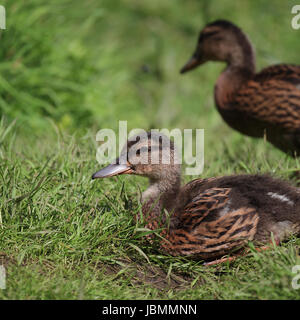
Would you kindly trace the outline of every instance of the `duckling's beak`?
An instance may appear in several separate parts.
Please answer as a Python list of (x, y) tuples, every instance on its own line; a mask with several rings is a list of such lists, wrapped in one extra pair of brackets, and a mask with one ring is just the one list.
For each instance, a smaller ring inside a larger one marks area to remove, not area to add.
[(111, 164), (98, 171), (92, 175), (92, 179), (103, 178), (114, 176), (122, 174), (130, 174), (134, 172), (130, 166), (128, 165), (130, 164)]
[(195, 68), (199, 65), (203, 63), (203, 62), (195, 53), (182, 68), (180, 71), (181, 75), (182, 74)]

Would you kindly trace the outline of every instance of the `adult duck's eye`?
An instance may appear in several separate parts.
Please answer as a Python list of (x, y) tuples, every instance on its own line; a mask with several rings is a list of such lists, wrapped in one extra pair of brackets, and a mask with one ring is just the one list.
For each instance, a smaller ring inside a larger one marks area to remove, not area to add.
[[(199, 37), (198, 42), (201, 42), (205, 39), (209, 38), (219, 33), (219, 30), (214, 30), (216, 31), (208, 31), (204, 33), (201, 33)], [(221, 38), (216, 38), (217, 39), (219, 40)], [(214, 39), (215, 40), (215, 37)]]

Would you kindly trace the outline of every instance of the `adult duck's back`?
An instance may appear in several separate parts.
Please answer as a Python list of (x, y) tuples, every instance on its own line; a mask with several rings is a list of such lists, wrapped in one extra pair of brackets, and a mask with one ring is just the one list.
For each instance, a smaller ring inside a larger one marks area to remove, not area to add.
[(263, 70), (241, 86), (231, 98), (227, 105), (222, 105), (222, 100), (219, 106), (220, 112), (232, 127), (245, 134), (255, 137), (261, 137), (265, 135), (268, 141), (283, 151), (292, 155), (296, 154), (300, 155), (300, 66), (282, 64), (268, 67)]
[(285, 64), (274, 65), (264, 69), (259, 73), (255, 73), (255, 54), (252, 46), (246, 35), (235, 25), (227, 21), (219, 20), (206, 26), (201, 32), (195, 53), (181, 71), (182, 73), (190, 70), (208, 61), (224, 61), (228, 65), (219, 77), (215, 86), (215, 99), (216, 105), (221, 115), (228, 125), (242, 133), (254, 137), (261, 137), (266, 136), (267, 140), (283, 151), (292, 154), (296, 152), (300, 155), (300, 66)]
[(281, 80), (289, 83), (293, 85), (298, 89), (300, 90), (300, 67), (299, 65), (287, 64), (277, 64), (265, 68), (260, 72), (255, 75), (255, 80), (259, 82), (269, 80)]

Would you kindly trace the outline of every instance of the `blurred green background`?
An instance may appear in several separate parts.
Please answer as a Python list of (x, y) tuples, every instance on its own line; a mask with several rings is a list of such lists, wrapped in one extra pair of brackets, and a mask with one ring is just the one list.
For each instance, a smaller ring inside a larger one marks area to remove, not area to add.
[[(300, 64), (300, 31), (291, 28), (291, 7), (299, 1), (267, 0), (84, 0), (7, 0), (0, 3), (6, 7), (6, 30), (1, 31), (0, 66), (0, 260), (7, 264), (7, 290), (0, 290), (0, 299), (175, 299), (299, 299), (299, 291), (291, 288), (292, 266), (300, 264), (296, 249), (300, 239), (292, 239), (285, 245), (263, 253), (242, 257), (234, 264), (208, 269), (199, 262), (157, 254), (152, 245), (144, 242), (132, 218), (138, 211), (138, 191), (146, 188), (147, 180), (140, 177), (119, 177), (91, 182), (91, 176), (99, 167), (96, 158), (96, 132), (103, 128), (118, 129), (118, 120), (128, 120), (128, 130), (135, 128), (193, 128), (205, 128), (205, 163), (202, 178), (229, 174), (266, 172), (299, 185), (299, 160), (290, 158), (262, 139), (256, 140), (242, 135), (228, 127), (215, 108), (213, 96), (214, 85), (225, 64), (219, 63), (208, 63), (191, 73), (180, 75), (179, 71), (194, 50), (199, 32), (206, 23), (220, 18), (230, 20), (242, 28), (252, 41), (257, 53), (257, 70), (272, 64), (282, 62)], [(173, 290), (171, 278), (183, 280), (182, 291)], [(155, 288), (153, 280), (153, 269), (163, 284)], [(191, 180), (191, 176), (183, 176), (183, 183)], [(144, 274), (149, 274), (149, 282), (143, 282)]]
[(50, 1), (40, 0), (1, 1), (7, 12), (7, 28), (1, 32), (0, 65), (0, 114), (5, 116), (9, 121), (16, 118), (23, 128), (28, 128), (31, 133), (47, 130), (50, 118), (61, 128), (70, 131), (92, 128), (96, 130), (106, 127), (117, 128), (119, 120), (128, 120), (128, 128), (208, 128), (211, 133), (222, 130), (222, 136), (231, 133), (214, 108), (213, 93), (214, 84), (224, 65), (219, 63), (210, 63), (182, 77), (178, 71), (194, 50), (199, 31), (206, 23), (219, 18), (228, 19), (240, 26), (250, 38), (256, 50), (258, 69), (278, 62), (299, 63), (300, 41), (300, 31), (291, 29), (291, 8), (297, 1), (267, 0), (244, 0), (240, 1), (200, 0), (145, 1), (135, 0), (54, 0)]

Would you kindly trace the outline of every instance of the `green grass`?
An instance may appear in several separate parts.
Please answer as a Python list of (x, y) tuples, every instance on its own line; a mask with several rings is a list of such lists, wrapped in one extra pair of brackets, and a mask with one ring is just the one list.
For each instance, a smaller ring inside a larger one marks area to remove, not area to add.
[[(259, 253), (254, 251), (230, 264), (206, 267), (200, 262), (164, 256), (143, 240), (142, 225), (135, 225), (133, 218), (139, 209), (137, 198), (139, 189), (144, 190), (148, 181), (138, 177), (121, 177), (91, 182), (91, 176), (99, 167), (96, 158), (96, 131), (102, 128), (118, 128), (118, 120), (128, 120), (128, 128), (205, 128), (205, 165), (202, 178), (237, 173), (270, 173), (294, 184), (299, 183), (294, 173), (300, 166), (299, 161), (288, 157), (265, 142), (244, 137), (228, 128), (215, 109), (213, 99), (213, 85), (224, 65), (211, 63), (185, 76), (179, 76), (179, 70), (193, 51), (198, 32), (205, 22), (218, 18), (227, 18), (239, 24), (251, 38), (257, 50), (258, 69), (279, 61), (299, 63), (299, 32), (290, 28), (290, 9), (294, 1), (243, 1), (243, 5), (232, 1), (171, 1), (71, 1), (26, 0), (17, 2), (3, 1), (7, 11), (7, 29), (1, 33), (0, 66), (0, 112), (2, 116), (0, 127), (0, 262), (7, 268), (7, 288), (0, 291), (0, 299), (300, 299), (300, 290), (292, 289), (292, 267), (300, 263), (298, 251), (300, 239), (292, 238), (281, 246)], [(184, 176), (184, 183), (193, 178)]]
[[(0, 170), (2, 199), (1, 204), (0, 246), (1, 250), (0, 256), (7, 267), (7, 290), (0, 290), (0, 297), (6, 299), (180, 299), (299, 299), (299, 290), (291, 289), (292, 267), (300, 262), (296, 249), (300, 244), (299, 239), (292, 239), (282, 246), (262, 253), (251, 252), (248, 256), (241, 257), (231, 265), (226, 264), (215, 267), (206, 267), (199, 262), (165, 256), (155, 250), (155, 245), (151, 246), (142, 240), (143, 230), (133, 222), (133, 217), (139, 210), (137, 199), (138, 185), (143, 190), (148, 182), (136, 177), (123, 177), (91, 182), (91, 175), (97, 168), (92, 134), (80, 136), (55, 133), (54, 128), (38, 138), (28, 136), (24, 145), (24, 137), (15, 135), (16, 127), (11, 127), (10, 132), (2, 123), (1, 140), (1, 161)], [(245, 172), (256, 173), (258, 168), (266, 172), (272, 167), (279, 171), (277, 176), (293, 179), (290, 170), (298, 168), (293, 160), (276, 158), (272, 161), (267, 161), (264, 154), (249, 165), (244, 164), (246, 160), (238, 154), (243, 148), (229, 149), (231, 155), (222, 160), (211, 158), (215, 162), (214, 168), (206, 168), (204, 176), (220, 175), (230, 172), (229, 168), (235, 168), (232, 172)], [(252, 155), (261, 143), (251, 143), (247, 140), (242, 143)], [(230, 157), (240, 159), (235, 167)], [(278, 154), (270, 147), (264, 146), (271, 153)]]

